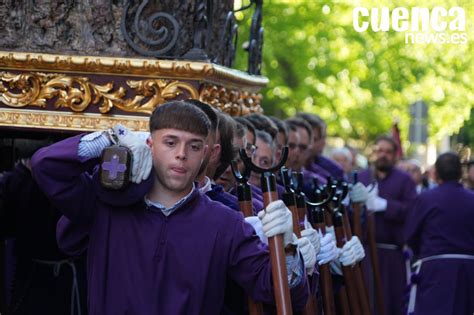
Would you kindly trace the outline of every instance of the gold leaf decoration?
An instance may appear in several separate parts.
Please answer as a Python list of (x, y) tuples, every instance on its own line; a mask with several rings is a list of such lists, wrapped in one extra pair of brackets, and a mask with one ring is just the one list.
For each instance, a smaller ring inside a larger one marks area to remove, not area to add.
[(100, 113), (105, 114), (111, 111), (114, 106), (125, 112), (151, 114), (155, 107), (179, 96), (184, 94), (191, 98), (198, 98), (199, 94), (196, 88), (191, 84), (183, 81), (158, 79), (132, 80), (127, 81), (127, 85), (135, 92), (135, 97), (126, 99), (127, 90), (122, 86), (115, 90), (112, 82), (101, 85), (91, 82), (88, 77), (70, 76), (63, 74), (50, 74), (35, 72), (16, 74), (8, 72), (0, 72), (0, 102), (8, 106), (16, 108), (30, 106), (46, 107), (48, 100), (55, 99), (54, 108), (68, 108), (75, 112), (84, 112), (91, 105), (99, 105)]
[(260, 113), (264, 111), (260, 106), (262, 95), (258, 93), (251, 93), (244, 91), (229, 89), (215, 85), (204, 84), (200, 91), (200, 100), (209, 104), (233, 116), (241, 116), (255, 112)]

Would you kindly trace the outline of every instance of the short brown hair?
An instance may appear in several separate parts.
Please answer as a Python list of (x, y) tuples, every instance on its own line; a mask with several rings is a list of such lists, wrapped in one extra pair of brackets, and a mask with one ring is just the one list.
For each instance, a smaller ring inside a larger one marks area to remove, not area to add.
[(324, 137), (326, 130), (327, 126), (325, 122), (319, 115), (307, 113), (306, 112), (302, 112), (298, 114), (294, 117), (302, 119), (308, 123), (312, 128), (318, 130), (319, 132), (319, 137)]
[(156, 107), (151, 116), (149, 121), (150, 129), (150, 133), (156, 130), (165, 129), (176, 129), (207, 137), (211, 124), (209, 119), (203, 111), (196, 106), (184, 101), (171, 101)]
[(389, 143), (392, 145), (394, 152), (397, 152), (398, 150), (398, 145), (394, 138), (388, 135), (382, 135), (377, 137), (374, 143), (376, 146), (379, 142), (384, 141)]
[(460, 179), (462, 175), (462, 165), (459, 157), (460, 156), (453, 152), (448, 152), (440, 155), (437, 159), (435, 163), (435, 167), (437, 175), (441, 180), (445, 181), (456, 180), (456, 181)]
[(276, 137), (278, 133), (278, 129), (274, 122), (269, 118), (265, 116), (260, 114), (253, 113), (251, 114), (243, 117), (248, 120), (254, 125), (257, 130), (261, 130), (267, 132), (273, 138), (271, 139), (276, 139)]
[(306, 130), (308, 134), (309, 140), (312, 141), (313, 133), (313, 131), (309, 123), (308, 123), (304, 120), (300, 118), (292, 118), (285, 120), (285, 122), (289, 129), (295, 130), (293, 129), (296, 128), (302, 128)]
[(220, 135), (221, 154), (220, 157), (220, 165), (216, 168), (216, 172), (213, 179), (218, 179), (230, 164), (231, 160), (234, 158), (234, 153), (232, 144), (236, 127), (236, 122), (227, 114), (222, 112), (218, 112), (217, 115), (219, 120), (219, 124), (218, 128)]

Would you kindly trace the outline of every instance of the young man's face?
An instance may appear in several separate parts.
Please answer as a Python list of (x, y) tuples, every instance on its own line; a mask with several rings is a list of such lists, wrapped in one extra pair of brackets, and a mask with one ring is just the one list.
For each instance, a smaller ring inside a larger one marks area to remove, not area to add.
[(326, 138), (325, 131), (320, 129), (321, 128), (313, 128), (313, 142), (311, 152), (311, 158), (316, 158), (314, 157), (319, 156), (323, 153), (326, 141)]
[[(257, 149), (255, 153), (252, 158), (252, 162), (259, 167), (267, 169), (273, 166), (274, 158), (274, 151), (271, 146), (267, 143), (258, 138), (257, 137), (256, 143)], [(252, 172), (249, 180), (252, 184), (256, 185), (260, 185), (260, 174)]]
[(275, 158), (275, 162), (278, 162), (280, 159), (283, 147), (286, 146), (286, 141), (285, 133), (283, 132), (278, 132), (276, 139), (276, 147)]
[(150, 146), (152, 153), (155, 175), (161, 188), (173, 193), (184, 193), (189, 191), (202, 163), (207, 151), (206, 138), (203, 136), (180, 130), (172, 129), (162, 129), (153, 131), (148, 143)]
[(309, 135), (308, 131), (305, 128), (299, 127), (297, 129), (299, 136), (300, 140), (298, 145), (300, 152), (300, 157), (296, 166), (295, 165), (295, 170), (300, 170), (305, 164), (310, 157), (312, 140)]
[(289, 131), (288, 138), (288, 145), (289, 149), (287, 161), (285, 165), (287, 168), (291, 169), (295, 169), (297, 166), (300, 154), (301, 153), (298, 146), (300, 141), (298, 132), (294, 130), (290, 129)]

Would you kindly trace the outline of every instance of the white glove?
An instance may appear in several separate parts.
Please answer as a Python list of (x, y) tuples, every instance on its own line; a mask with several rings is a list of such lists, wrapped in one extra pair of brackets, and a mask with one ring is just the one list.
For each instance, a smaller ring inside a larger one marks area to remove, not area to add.
[(334, 226), (326, 226), (325, 230), (326, 232), (326, 234), (331, 234), (334, 241), (336, 241), (336, 238)]
[(316, 254), (318, 254), (321, 246), (319, 233), (314, 229), (310, 227), (307, 228), (301, 231), (301, 237), (303, 238), (307, 238), (310, 242), (312, 245)]
[(312, 275), (314, 271), (314, 269), (316, 262), (316, 254), (314, 250), (314, 248), (310, 241), (306, 238), (301, 237), (303, 238), (298, 239), (297, 242), (299, 252), (302, 254), (303, 259), (306, 270), (308, 275)]
[(132, 161), (132, 176), (131, 181), (138, 184), (143, 180), (147, 179), (150, 174), (153, 165), (152, 161), (151, 150), (144, 140), (130, 132), (127, 128), (120, 124), (116, 124), (112, 129), (117, 137), (118, 140), (118, 144), (122, 145), (130, 149), (132, 153), (133, 160)]
[(319, 238), (321, 239), (320, 244), (320, 250), (318, 254), (317, 255), (317, 260), (319, 265), (322, 265), (334, 260), (338, 257), (338, 253), (336, 245), (336, 243), (331, 233), (326, 233), (323, 237)]
[(351, 266), (355, 265), (356, 261), (356, 257), (353, 248), (353, 244), (349, 242), (346, 242), (341, 250), (341, 253), (339, 259), (340, 263), (344, 266)]
[(264, 210), (262, 210), (258, 213), (258, 217), (262, 222), (263, 230), (266, 237), (269, 238), (279, 234), (283, 234), (284, 242), (285, 247), (293, 241), (292, 218), (291, 212), (281, 200), (271, 202)]
[(370, 192), (369, 190), (368, 196), (366, 202), (366, 206), (369, 211), (376, 212), (385, 211), (387, 207), (387, 200), (378, 196), (378, 185), (376, 185)]
[(263, 231), (263, 228), (261, 220), (256, 216), (250, 216), (244, 218), (246, 222), (250, 224), (254, 229), (257, 235), (263, 243), (267, 244), (268, 246), (268, 240)]
[(352, 202), (357, 203), (365, 203), (368, 197), (368, 189), (361, 182), (357, 182), (355, 185), (351, 186), (349, 193), (349, 197)]
[(349, 243), (352, 243), (352, 249), (355, 255), (356, 261), (356, 262), (360, 262), (365, 256), (365, 251), (358, 237), (354, 235), (350, 240)]
[[(330, 270), (332, 274), (337, 274), (335, 275), (343, 276), (342, 267), (342, 266), (338, 259), (333, 261), (330, 264)], [(342, 250), (338, 248), (338, 252), (340, 256), (341, 251)]]

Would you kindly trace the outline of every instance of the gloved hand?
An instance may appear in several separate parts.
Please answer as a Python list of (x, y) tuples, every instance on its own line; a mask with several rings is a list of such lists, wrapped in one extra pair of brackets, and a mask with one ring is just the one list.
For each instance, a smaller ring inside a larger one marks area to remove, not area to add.
[(259, 219), (262, 221), (263, 230), (266, 237), (269, 238), (279, 234), (283, 234), (284, 244), (285, 248), (289, 244), (293, 242), (292, 216), (290, 210), (286, 206), (281, 200), (277, 200), (270, 203), (265, 209), (260, 211), (258, 214)]
[(120, 124), (116, 124), (112, 129), (118, 141), (118, 144), (122, 145), (130, 149), (132, 153), (132, 176), (131, 181), (138, 184), (143, 180), (147, 179), (151, 171), (153, 166), (151, 152), (150, 148), (145, 141), (141, 139), (136, 135), (129, 131), (127, 128)]
[(334, 241), (335, 242), (336, 242), (336, 238), (334, 226), (326, 226), (325, 231), (326, 229), (326, 234), (331, 234)]
[[(340, 262), (338, 258), (330, 263), (330, 272), (333, 274), (340, 275), (338, 276), (343, 276), (342, 267), (341, 263)], [(337, 248), (339, 254), (337, 255), (339, 256), (341, 252), (341, 249)]]
[(376, 185), (373, 189), (369, 191), (368, 196), (366, 202), (366, 206), (368, 211), (376, 212), (385, 211), (387, 207), (387, 200), (378, 196), (378, 185)]
[(310, 242), (314, 248), (316, 255), (319, 253), (320, 249), (321, 246), (319, 233), (314, 229), (312, 228), (310, 223), (306, 220), (304, 221), (305, 227), (305, 229), (301, 231), (301, 236), (307, 238)]
[(338, 255), (336, 244), (336, 243), (331, 233), (327, 233), (322, 237), (320, 237), (321, 241), (320, 242), (320, 250), (318, 254), (317, 255), (317, 260), (319, 265), (322, 265), (330, 262), (336, 259)]
[(360, 262), (365, 256), (365, 251), (358, 237), (354, 235), (350, 240), (350, 241), (348, 242), (352, 244), (352, 248), (356, 259), (356, 262)]
[(361, 182), (357, 182), (356, 184), (350, 187), (349, 193), (349, 197), (352, 202), (357, 203), (365, 203), (368, 197), (368, 189)]
[(297, 239), (297, 243), (298, 249), (302, 255), (305, 267), (308, 275), (312, 275), (313, 274), (316, 261), (316, 254), (314, 250), (314, 248), (310, 241), (306, 238), (301, 238)]
[(267, 244), (268, 246), (268, 240), (263, 231), (263, 228), (261, 220), (256, 216), (248, 216), (250, 217), (245, 217), (244, 220), (251, 225), (254, 229), (257, 235), (263, 243)]
[(347, 242), (346, 242), (341, 250), (341, 255), (340, 253), (339, 259), (340, 263), (344, 266), (351, 266), (355, 265), (356, 261), (356, 257), (354, 253), (353, 247), (353, 243)]

